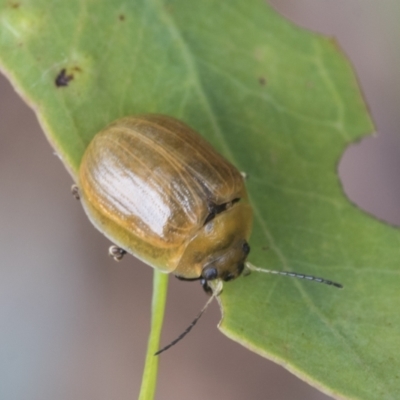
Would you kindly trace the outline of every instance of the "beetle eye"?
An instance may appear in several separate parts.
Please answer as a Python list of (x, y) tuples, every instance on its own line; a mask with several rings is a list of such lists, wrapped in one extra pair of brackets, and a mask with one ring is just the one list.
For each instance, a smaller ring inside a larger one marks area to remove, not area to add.
[(242, 249), (244, 253), (247, 256), (248, 255), (250, 251), (250, 247), (248, 243), (245, 241), (242, 246)]
[(205, 269), (204, 269), (202, 273), (202, 277), (207, 281), (209, 280), (213, 280), (217, 278), (218, 276), (218, 272), (216, 268), (214, 267), (209, 267)]

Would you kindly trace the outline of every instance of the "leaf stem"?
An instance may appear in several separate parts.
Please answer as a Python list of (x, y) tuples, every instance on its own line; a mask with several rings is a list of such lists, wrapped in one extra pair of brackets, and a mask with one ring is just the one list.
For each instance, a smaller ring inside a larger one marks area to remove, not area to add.
[(160, 338), (164, 315), (167, 294), (168, 280), (168, 274), (162, 273), (154, 269), (153, 282), (152, 311), (151, 327), (147, 350), (144, 370), (143, 374), (139, 400), (152, 400), (154, 397), (156, 389), (158, 366), (158, 357), (154, 355), (159, 349)]

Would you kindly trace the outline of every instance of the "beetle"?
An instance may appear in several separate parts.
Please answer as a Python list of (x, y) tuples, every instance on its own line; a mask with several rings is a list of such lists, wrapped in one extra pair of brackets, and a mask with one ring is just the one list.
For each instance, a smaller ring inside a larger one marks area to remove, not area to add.
[[(147, 114), (119, 119), (94, 136), (84, 153), (79, 170), (78, 186), (72, 188), (74, 195), (81, 200), (84, 210), (93, 224), (116, 244), (109, 248), (109, 254), (117, 260), (130, 253), (155, 268), (167, 273), (172, 273), (181, 280), (200, 280), (205, 291), (215, 297), (220, 293), (223, 281), (229, 281), (250, 270), (292, 276), (340, 287), (338, 283), (308, 275), (257, 268), (245, 260), (251, 250), (248, 243), (252, 226), (253, 214), (246, 189), (244, 174), (218, 153), (205, 139), (184, 123), (172, 117), (158, 114)], [(207, 307), (178, 339), (187, 334)], [(216, 286), (213, 281), (222, 284)]]
[(182, 280), (202, 280), (203, 286), (207, 289), (207, 281), (218, 279), (228, 281), (240, 275), (244, 269), (244, 262), (250, 250), (248, 243), (252, 222), (252, 209), (249, 203), (243, 176), (235, 167), (214, 150), (210, 144), (187, 125), (169, 116), (151, 114), (134, 117), (127, 117), (116, 121), (95, 136), (85, 151), (79, 170), (79, 196), (90, 221), (118, 246), (110, 248), (110, 253), (118, 259), (127, 251), (146, 263), (165, 272), (172, 273)]

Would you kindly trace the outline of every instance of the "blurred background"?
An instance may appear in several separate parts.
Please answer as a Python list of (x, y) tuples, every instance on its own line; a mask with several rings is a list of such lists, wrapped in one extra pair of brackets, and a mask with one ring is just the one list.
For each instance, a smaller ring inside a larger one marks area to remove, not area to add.
[[(0, 251), (1, 255), (0, 296), (0, 400), (84, 400), (135, 399), (139, 391), (149, 326), (152, 270), (129, 256), (117, 264), (107, 257), (109, 242), (90, 225), (79, 204), (70, 194), (71, 179), (46, 140), (33, 113), (16, 94), (4, 77), (0, 76)], [(400, 225), (400, 73), (400, 32), (399, 28), (400, 2), (392, 0), (270, 0), (276, 9), (300, 25), (335, 37), (354, 65), (377, 127), (377, 134), (351, 146), (346, 151), (339, 165), (340, 174), (347, 196), (364, 210), (392, 224)], [(216, 327), (221, 315), (215, 303), (196, 328), (184, 341), (161, 357), (157, 399), (275, 399), (325, 400), (329, 397), (312, 388), (282, 368), (252, 353), (224, 337)], [(184, 329), (204, 304), (206, 297), (197, 283), (184, 283), (171, 279), (162, 343), (167, 343)]]

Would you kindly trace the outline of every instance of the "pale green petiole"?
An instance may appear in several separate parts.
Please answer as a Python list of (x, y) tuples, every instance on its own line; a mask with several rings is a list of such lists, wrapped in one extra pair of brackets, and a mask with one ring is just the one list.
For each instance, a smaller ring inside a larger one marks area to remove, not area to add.
[(159, 357), (155, 356), (155, 353), (159, 350), (160, 338), (165, 310), (168, 282), (168, 274), (162, 273), (154, 269), (153, 282), (152, 311), (151, 326), (143, 375), (141, 388), (139, 396), (139, 400), (152, 400), (155, 394), (157, 381), (158, 363)]

